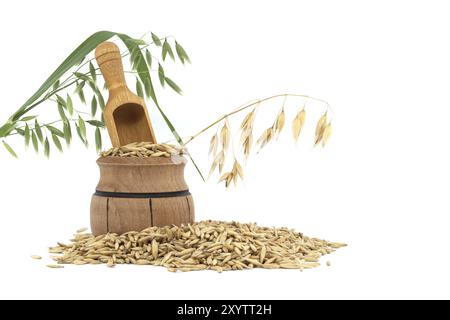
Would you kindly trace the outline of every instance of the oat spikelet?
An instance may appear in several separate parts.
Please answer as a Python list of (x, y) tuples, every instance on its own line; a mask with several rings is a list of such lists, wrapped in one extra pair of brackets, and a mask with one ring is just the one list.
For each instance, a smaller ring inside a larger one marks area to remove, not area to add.
[(273, 125), (275, 135), (279, 135), (284, 127), (285, 123), (285, 117), (284, 106), (280, 111), (274, 123), (274, 127)]
[(212, 154), (213, 156), (216, 155), (218, 146), (218, 137), (216, 133), (215, 135), (213, 135), (210, 141), (209, 153), (207, 154), (211, 155)]
[(225, 163), (225, 152), (222, 150), (223, 151), (219, 152), (216, 158), (217, 159), (217, 163), (219, 167), (219, 172), (221, 173), (223, 169), (223, 167)]
[(298, 112), (292, 123), (292, 131), (295, 141), (298, 141), (299, 136), (304, 125), (306, 117), (306, 113), (304, 108), (299, 112)]
[(323, 133), (322, 142), (322, 147), (325, 147), (332, 133), (332, 129), (331, 122), (329, 122), (326, 126)]
[(223, 174), (221, 178), (220, 178), (218, 183), (225, 181), (225, 185), (227, 189), (235, 178), (235, 176), (232, 171), (231, 171)]
[(239, 177), (242, 181), (244, 177), (244, 176), (242, 167), (239, 162), (235, 159), (232, 170), (231, 171), (224, 174), (219, 181), (220, 182), (225, 180), (227, 189), (231, 181), (233, 182), (236, 187), (237, 183), (237, 181)]
[(315, 135), (315, 141), (314, 145), (316, 145), (320, 143), (323, 137), (323, 135), (327, 122), (327, 112), (325, 112), (325, 114), (321, 116), (316, 126)]
[(241, 131), (241, 140), (244, 156), (246, 159), (249, 156), (253, 142), (253, 132), (252, 134), (254, 120), (256, 112), (256, 108), (255, 108), (246, 116), (242, 122), (240, 127)]
[(252, 147), (253, 141), (253, 136), (251, 132), (245, 137), (245, 139), (242, 144), (243, 148), (244, 157), (247, 158), (248, 158), (249, 155)]
[(255, 117), (256, 108), (255, 108), (248, 114), (246, 116), (243, 120), (240, 127), (243, 133), (244, 132), (252, 129)]
[(242, 180), (244, 179), (244, 176), (242, 167), (238, 161), (236, 160), (235, 159), (234, 168), (234, 169)]
[(257, 142), (258, 145), (260, 145), (260, 150), (272, 140), (274, 136), (274, 131), (273, 127), (269, 127), (271, 128), (267, 128), (258, 139)]
[(221, 150), (215, 157), (212, 163), (210, 168), (209, 177), (211, 176), (218, 166), (219, 170), (219, 173), (221, 173), (223, 169), (225, 161), (225, 154), (223, 150)]
[(208, 178), (211, 176), (217, 167), (218, 163), (216, 160), (214, 160), (211, 165), (209, 173)]
[(227, 123), (227, 121), (226, 120), (221, 130), (220, 135), (221, 140), (222, 144), (222, 148), (225, 153), (228, 149), (230, 140), (230, 132)]

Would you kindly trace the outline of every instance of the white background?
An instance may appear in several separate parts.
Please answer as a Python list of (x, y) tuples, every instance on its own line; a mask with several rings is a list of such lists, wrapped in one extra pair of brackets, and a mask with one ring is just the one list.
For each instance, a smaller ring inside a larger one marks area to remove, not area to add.
[[(0, 2), (0, 24), (2, 43), (0, 53), (1, 123), (16, 110), (77, 45), (96, 30), (112, 30), (138, 37), (150, 30), (160, 35), (174, 35), (190, 54), (193, 65), (172, 64), (165, 72), (185, 89), (183, 96), (159, 89), (159, 97), (168, 114), (183, 135), (192, 134), (222, 114), (249, 100), (286, 92), (303, 93), (330, 101), (334, 114), (334, 135), (326, 149), (312, 149), (313, 127), (322, 110), (320, 105), (309, 105), (307, 124), (300, 143), (294, 147), (288, 127), (278, 141), (250, 159), (244, 184), (227, 191), (213, 179), (204, 184), (190, 165), (186, 170), (186, 177), (195, 199), (197, 220), (209, 219), (236, 220), (270, 226), (289, 226), (311, 236), (346, 242), (349, 246), (322, 260), (333, 264), (302, 273), (288, 270), (258, 270), (218, 274), (214, 272), (170, 273), (163, 268), (126, 266), (109, 269), (103, 266), (70, 266), (60, 270), (46, 269), (47, 261), (32, 261), (29, 254), (47, 255), (46, 248), (58, 241), (67, 240), (75, 229), (89, 225), (89, 202), (98, 179), (95, 149), (85, 150), (78, 141), (64, 154), (53, 153), (49, 161), (22, 147), (23, 141), (13, 138), (8, 140), (21, 157), (16, 161), (4, 150), (0, 151), (0, 222), (0, 298), (7, 298), (291, 298), (449, 298), (449, 172), (450, 60), (448, 3), (444, 1), (184, 1), (128, 1), (115, 4), (110, 1), (79, 1), (70, 5), (45, 0)], [(204, 170), (208, 171), (207, 146), (210, 133), (189, 148)], [(282, 101), (276, 101), (260, 109), (260, 128), (270, 125)], [(171, 137), (152, 105), (150, 111), (158, 137), (162, 141)], [(47, 104), (36, 109), (36, 113), (58, 118), (55, 105)], [(302, 101), (288, 100), (288, 124)]]

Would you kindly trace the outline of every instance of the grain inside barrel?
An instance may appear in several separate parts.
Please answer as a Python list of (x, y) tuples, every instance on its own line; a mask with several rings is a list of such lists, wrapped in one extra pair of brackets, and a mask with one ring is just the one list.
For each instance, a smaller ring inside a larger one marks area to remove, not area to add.
[(194, 222), (194, 209), (193, 200), (184, 177), (184, 169), (187, 161), (183, 156), (173, 155), (169, 158), (161, 157), (135, 158), (121, 157), (102, 157), (97, 160), (100, 170), (100, 179), (91, 202), (91, 227), (93, 234), (97, 235), (109, 232), (121, 234), (130, 231), (139, 231), (151, 226), (180, 225)]

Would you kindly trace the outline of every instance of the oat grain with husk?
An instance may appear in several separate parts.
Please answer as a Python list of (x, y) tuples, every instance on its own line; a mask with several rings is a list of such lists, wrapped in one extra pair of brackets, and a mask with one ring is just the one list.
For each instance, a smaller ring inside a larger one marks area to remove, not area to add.
[(261, 227), (254, 223), (225, 222), (208, 220), (187, 225), (177, 226), (151, 227), (139, 232), (135, 231), (128, 232), (121, 235), (111, 233), (102, 235), (96, 237), (88, 233), (76, 233), (69, 243), (60, 243), (56, 246), (49, 249), (53, 259), (57, 264), (48, 267), (54, 267), (67, 264), (81, 265), (94, 264), (105, 264), (109, 267), (126, 264), (161, 266), (172, 272), (185, 271), (213, 270), (218, 272), (259, 268), (266, 269), (296, 269), (302, 271), (320, 266), (320, 257), (330, 254), (346, 245), (342, 243), (331, 242), (315, 238), (308, 237), (294, 230), (286, 228), (275, 228)]

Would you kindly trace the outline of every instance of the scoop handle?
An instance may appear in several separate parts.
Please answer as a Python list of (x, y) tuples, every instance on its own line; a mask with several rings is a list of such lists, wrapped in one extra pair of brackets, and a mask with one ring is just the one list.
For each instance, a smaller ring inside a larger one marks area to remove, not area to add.
[(103, 42), (96, 47), (95, 54), (96, 60), (100, 68), (102, 74), (104, 78), (109, 91), (117, 89), (122, 87), (126, 88), (127, 87), (125, 79), (121, 55), (120, 50), (117, 45), (112, 42)]

